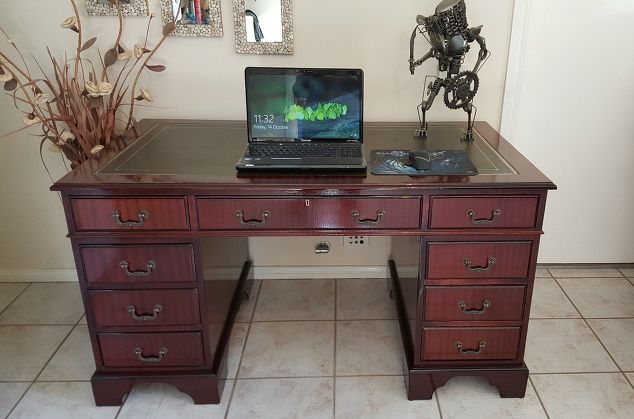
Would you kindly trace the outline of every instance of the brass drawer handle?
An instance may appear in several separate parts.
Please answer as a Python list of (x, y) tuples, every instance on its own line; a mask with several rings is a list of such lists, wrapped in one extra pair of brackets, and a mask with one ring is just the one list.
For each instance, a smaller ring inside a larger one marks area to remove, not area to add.
[(126, 276), (133, 277), (146, 277), (150, 276), (153, 270), (156, 269), (157, 265), (155, 261), (151, 260), (146, 264), (146, 270), (132, 271), (129, 270), (129, 262), (125, 261), (121, 261), (119, 264), (120, 268), (122, 269)]
[(141, 210), (138, 214), (138, 221), (129, 220), (129, 221), (121, 221), (121, 215), (119, 209), (112, 212), (112, 217), (117, 225), (121, 227), (126, 227), (131, 228), (136, 227), (140, 227), (144, 225), (145, 220), (149, 218), (149, 211), (145, 210)]
[(477, 225), (488, 224), (493, 224), (498, 216), (501, 215), (502, 210), (497, 208), (493, 210), (492, 209), (492, 214), (490, 218), (475, 218), (476, 216), (476, 212), (472, 209), (470, 209), (466, 212), (469, 218), (472, 223)]
[(478, 343), (478, 349), (474, 350), (467, 349), (463, 349), (463, 344), (459, 341), (455, 341), (455, 345), (458, 351), (459, 352), (463, 355), (478, 355), (482, 353), (486, 347), (487, 343), (484, 339)]
[(382, 210), (378, 210), (376, 213), (376, 219), (372, 220), (372, 219), (361, 220), (360, 217), (360, 212), (356, 209), (352, 211), (352, 216), (357, 224), (367, 226), (374, 225), (378, 225), (382, 217), (386, 216), (386, 211)]
[(491, 307), (492, 304), (491, 301), (484, 299), (486, 300), (482, 300), (482, 308), (480, 309), (466, 309), (467, 306), (465, 301), (461, 300), (458, 302), (458, 306), (462, 311), (464, 314), (471, 315), (481, 315), (485, 313), (487, 309)]
[(152, 315), (137, 315), (137, 307), (134, 305), (129, 305), (126, 310), (132, 315), (132, 319), (138, 321), (149, 321), (156, 320), (158, 316), (158, 313), (162, 311), (163, 309), (162, 305), (158, 304), (155, 304), (152, 311), (153, 311)]
[(496, 262), (496, 261), (495, 257), (491, 257), (487, 258), (488, 262), (486, 266), (482, 267), (473, 267), (471, 266), (472, 262), (469, 258), (464, 258), (463, 262), (466, 268), (469, 272), (479, 273), (488, 271), (492, 269)]
[(244, 211), (239, 210), (235, 214), (239, 221), (241, 225), (248, 226), (261, 226), (266, 224), (267, 219), (271, 214), (271, 212), (267, 210), (261, 211), (261, 220), (246, 220), (244, 217)]
[(147, 357), (143, 355), (143, 349), (140, 347), (136, 347), (133, 351), (136, 356), (138, 360), (144, 363), (158, 363), (162, 362), (167, 352), (168, 352), (167, 348), (163, 347), (160, 348), (157, 357)]

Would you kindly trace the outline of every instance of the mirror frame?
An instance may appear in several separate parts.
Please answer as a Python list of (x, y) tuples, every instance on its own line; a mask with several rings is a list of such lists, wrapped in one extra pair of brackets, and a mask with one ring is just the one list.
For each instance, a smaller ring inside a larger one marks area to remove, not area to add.
[[(210, 13), (212, 18), (212, 24), (210, 25), (203, 24), (199, 25), (186, 25), (176, 22), (176, 28), (169, 36), (202, 37), (219, 37), (223, 36), (223, 28), (221, 8), (221, 4), (220, 0), (209, 0)], [(163, 24), (166, 24), (174, 21), (172, 4), (172, 0), (160, 0), (161, 13)]]
[[(86, 7), (88, 15), (93, 16), (117, 16), (117, 11), (116, 6), (109, 4), (102, 4), (97, 1), (99, 0), (86, 0)], [(125, 4), (121, 3), (121, 13), (125, 16), (149, 16), (148, 0), (137, 0), (132, 4)]]
[(280, 0), (281, 4), (282, 34), (282, 42), (269, 42), (265, 43), (251, 42), (247, 42), (245, 14), (245, 0), (233, 0), (235, 35), (235, 44), (236, 52), (242, 54), (283, 54), (290, 55), (294, 53), (292, 0)]

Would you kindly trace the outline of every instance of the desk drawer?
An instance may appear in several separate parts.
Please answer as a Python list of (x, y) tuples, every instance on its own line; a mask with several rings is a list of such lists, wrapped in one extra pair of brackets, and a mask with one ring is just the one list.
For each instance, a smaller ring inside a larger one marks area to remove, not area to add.
[(422, 361), (458, 360), (462, 361), (495, 360), (516, 360), (520, 335), (520, 327), (498, 327), (496, 328), (423, 328), (423, 341), (421, 357)]
[(531, 252), (531, 242), (433, 242), (428, 244), (427, 255), (427, 278), (432, 279), (504, 278), (527, 278)]
[(437, 196), (431, 198), (430, 223), (430, 228), (435, 229), (466, 228), (472, 229), (485, 228), (535, 228), (539, 196), (461, 196), (443, 197)]
[(119, 198), (70, 198), (71, 205), (76, 230), (85, 231), (119, 230), (123, 231), (146, 230), (189, 230), (189, 224), (186, 201), (186, 197), (144, 198), (134, 198), (123, 197)]
[(108, 283), (125, 283), (129, 284), (142, 283), (189, 282), (195, 281), (193, 255), (193, 250), (190, 244), (182, 245), (104, 246), (91, 246), (81, 247), (81, 251), (85, 272), (86, 281), (91, 284)]
[(186, 290), (154, 290), (132, 291), (90, 291), (89, 295), (96, 326), (101, 327), (151, 326), (170, 325), (195, 325), (200, 324), (200, 314), (198, 292), (195, 288)]
[(103, 365), (107, 367), (145, 367), (150, 368), (173, 367), (198, 367), (204, 365), (204, 358), (202, 334), (198, 332), (189, 332), (185, 333), (106, 333), (97, 335), (101, 350)]
[(449, 287), (441, 286), (427, 286), (425, 290), (424, 320), (429, 321), (482, 321), (497, 320), (518, 321), (522, 320), (525, 290), (525, 286), (478, 286), (474, 287), (456, 286)]
[(416, 198), (342, 198), (330, 199), (326, 198), (308, 199), (213, 199), (202, 198), (197, 201), (200, 230), (228, 229), (233, 230), (249, 229), (253, 230), (280, 229), (407, 229), (418, 228), (420, 224), (420, 200)]

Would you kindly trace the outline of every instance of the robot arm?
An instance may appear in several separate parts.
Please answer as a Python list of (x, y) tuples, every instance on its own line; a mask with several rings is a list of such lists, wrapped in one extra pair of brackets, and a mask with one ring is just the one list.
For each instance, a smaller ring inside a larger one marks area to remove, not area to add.
[(419, 30), (419, 26), (417, 26), (412, 33), (410, 40), (410, 52), (409, 65), (409, 69), (412, 75), (414, 74), (415, 68), (419, 66), (424, 62), (430, 58), (434, 57), (434, 52), (432, 48), (430, 51), (418, 60), (414, 60), (414, 48), (416, 35)]
[(480, 48), (477, 61), (474, 67), (473, 71), (477, 73), (484, 62), (488, 57), (490, 53), (486, 47), (486, 43), (485, 38), (480, 35), (482, 25), (472, 28), (466, 29), (467, 41), (470, 42), (476, 41), (479, 44)]

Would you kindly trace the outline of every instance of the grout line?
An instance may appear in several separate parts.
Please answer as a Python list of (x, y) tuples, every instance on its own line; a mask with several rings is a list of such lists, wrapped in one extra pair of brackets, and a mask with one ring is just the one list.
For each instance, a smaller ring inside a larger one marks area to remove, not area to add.
[[(28, 392), (30, 391), (34, 384), (36, 384), (37, 380), (53, 358), (57, 354), (59, 350), (68, 339), (70, 335), (75, 328), (81, 319), (82, 317), (81, 315), (79, 319), (75, 324), (76, 325), (70, 328), (70, 329), (64, 338), (60, 343), (53, 353), (48, 359), (30, 384), (26, 390), (7, 414), (7, 418), (11, 415), (16, 408), (22, 401)], [(63, 380), (59, 382), (64, 382)]]
[(435, 398), (437, 407), (438, 409), (440, 419), (443, 419), (442, 409), (441, 408), (439, 398), (437, 392), (438, 389), (436, 389), (432, 395), (433, 398)]
[[(622, 373), (622, 369), (615, 360), (614, 358), (602, 341), (590, 325), (586, 318), (582, 317), (583, 321), (592, 333), (603, 348), (619, 371)], [(578, 313), (581, 314), (580, 311), (566, 292), (556, 279), (557, 284), (559, 285), (561, 289), (564, 294), (569, 300)]]
[(334, 334), (333, 347), (333, 408), (333, 418), (337, 417), (336, 416), (336, 401), (337, 369), (337, 306), (337, 299), (338, 279), (334, 279), (334, 317), (335, 321), (333, 325)]
[(577, 375), (600, 374), (619, 374), (622, 372), (620, 371), (616, 371), (612, 370), (614, 371), (591, 371), (561, 372), (534, 372), (536, 373), (531, 372), (530, 375), (536, 375), (534, 376), (541, 375)]
[(255, 297), (253, 307), (244, 340), (244, 342), (234, 378), (233, 379), (233, 384), (225, 412), (224, 418), (227, 418), (238, 381), (242, 362), (247, 345), (253, 321), (252, 322), (260, 295), (262, 291), (263, 283), (261, 280), (258, 284), (257, 289), (254, 296), (250, 296), (250, 298)]
[(549, 415), (547, 410), (538, 391), (537, 392), (537, 388), (534, 384), (530, 375), (530, 373), (528, 379), (530, 383), (530, 384), (534, 391), (543, 410), (546, 415), (547, 418), (550, 419), (550, 415)]
[(626, 381), (626, 383), (627, 381), (634, 390), (634, 382), (633, 382), (634, 380), (630, 380), (627, 376), (625, 372), (622, 373)]
[(531, 317), (530, 320), (577, 320), (581, 319), (594, 320), (621, 320), (634, 319), (634, 317)]
[(19, 292), (17, 296), (11, 300), (3, 310), (0, 310), (0, 315), (1, 317), (18, 298), (19, 298), (31, 287), (32, 283), (27, 283), (27, 286), (20, 292)]

